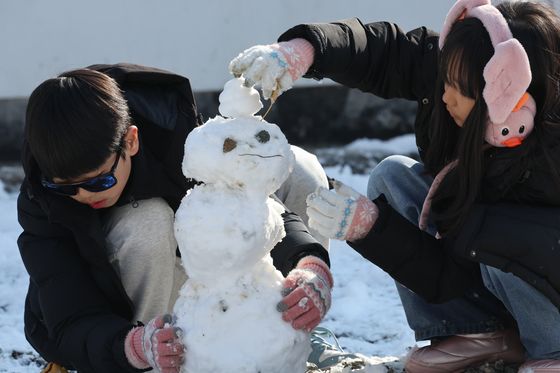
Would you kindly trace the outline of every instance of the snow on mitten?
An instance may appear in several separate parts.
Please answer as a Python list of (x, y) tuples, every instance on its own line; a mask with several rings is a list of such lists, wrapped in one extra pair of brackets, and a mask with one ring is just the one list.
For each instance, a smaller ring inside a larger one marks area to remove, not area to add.
[(309, 226), (325, 236), (333, 239), (355, 241), (364, 238), (372, 228), (377, 218), (379, 211), (375, 203), (348, 186), (336, 180), (334, 182), (334, 191), (321, 187), (307, 197), (307, 213), (309, 217)]
[(285, 321), (290, 322), (294, 329), (301, 329), (310, 331), (318, 325), (323, 318), (330, 307), (331, 301), (331, 292), (333, 285), (333, 279), (329, 268), (326, 263), (317, 257), (307, 256), (300, 260), (295, 269), (291, 270), (283, 283), (282, 293), (284, 296), (283, 300), (278, 304), (277, 309), (282, 313), (282, 317)]
[(181, 329), (173, 326), (174, 321), (171, 315), (168, 314), (152, 319), (147, 325), (133, 328), (127, 335), (125, 339), (125, 354), (130, 364), (137, 369), (145, 369), (152, 367), (155, 372), (168, 373), (179, 373), (183, 360), (184, 348), (180, 337)]
[(314, 47), (305, 39), (298, 38), (286, 42), (282, 42), (269, 45), (257, 45), (247, 49), (241, 53), (230, 62), (229, 69), (234, 76), (238, 77), (244, 76), (246, 85), (251, 86), (256, 84), (261, 86), (264, 98), (275, 100), (279, 95), (292, 87), (295, 81), (305, 74), (313, 62), (314, 56)]

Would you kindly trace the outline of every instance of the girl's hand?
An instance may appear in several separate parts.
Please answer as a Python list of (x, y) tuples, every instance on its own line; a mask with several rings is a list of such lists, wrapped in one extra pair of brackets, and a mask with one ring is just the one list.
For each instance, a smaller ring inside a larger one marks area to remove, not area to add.
[(378, 208), (373, 202), (350, 187), (336, 180), (334, 182), (334, 191), (321, 187), (307, 197), (307, 213), (309, 217), (309, 226), (325, 236), (333, 239), (355, 241), (364, 238), (372, 228), (378, 216)]
[(276, 44), (266, 45), (257, 45), (245, 50), (232, 60), (229, 65), (229, 69), (232, 74), (237, 77), (243, 76), (247, 86), (260, 85), (265, 99), (270, 99), (275, 100), (279, 95), (292, 87), (295, 81), (303, 75), (313, 63), (314, 53), (314, 49), (312, 45), (304, 39), (294, 39), (287, 42), (281, 42)]

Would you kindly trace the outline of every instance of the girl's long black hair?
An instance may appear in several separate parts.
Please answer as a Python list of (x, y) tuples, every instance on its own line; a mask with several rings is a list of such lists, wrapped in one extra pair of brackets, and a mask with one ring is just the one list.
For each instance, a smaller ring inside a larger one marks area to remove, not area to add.
[[(434, 112), (430, 126), (430, 142), (425, 161), (427, 169), (433, 176), (452, 160), (458, 159), (457, 165), (445, 178), (436, 192), (432, 204), (432, 214), (441, 235), (457, 232), (464, 222), (473, 205), (484, 193), (484, 180), (496, 149), (485, 143), (484, 136), (488, 113), (482, 94), (485, 85), (482, 72), (494, 52), (488, 33), (480, 21), (474, 18), (467, 18), (455, 22), (441, 51)], [(560, 139), (560, 54), (560, 19), (552, 8), (540, 3), (522, 2), (505, 2), (496, 6), (507, 21), (514, 37), (520, 41), (529, 56), (532, 73), (532, 81), (528, 90), (533, 96), (537, 104), (537, 114), (535, 118), (535, 128), (522, 145), (514, 150), (499, 148), (504, 153), (515, 151), (515, 156), (520, 164), (529, 164), (533, 155), (539, 153), (549, 165), (554, 180), (560, 187), (560, 174), (550, 150)], [(444, 84), (454, 85), (465, 96), (475, 100), (475, 105), (460, 129), (447, 111), (441, 98), (444, 91)], [(515, 171), (503, 170), (501, 184), (512, 186), (520, 179), (519, 170), (524, 167), (516, 167)], [(496, 201), (505, 194), (508, 188), (492, 192)]]

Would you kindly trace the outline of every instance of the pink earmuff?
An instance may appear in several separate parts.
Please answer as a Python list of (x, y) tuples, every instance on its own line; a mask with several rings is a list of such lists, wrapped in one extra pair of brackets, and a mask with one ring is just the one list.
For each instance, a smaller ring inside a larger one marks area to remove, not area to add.
[(490, 121), (487, 124), (485, 135), (485, 140), (490, 144), (497, 147), (514, 147), (520, 145), (523, 141), (531, 132), (534, 126), (534, 117), (536, 114), (536, 102), (529, 93), (525, 93), (519, 103), (509, 115), (507, 119), (502, 123), (497, 124)]
[[(480, 20), (488, 32), (494, 49), (494, 54), (484, 68), (483, 75), (486, 83), (483, 92), (483, 97), (487, 105), (491, 125), (487, 129), (486, 141), (496, 146), (515, 146), (516, 140), (511, 140), (508, 145), (504, 145), (502, 132), (508, 133), (511, 138), (517, 137), (522, 140), (533, 129), (533, 120), (536, 110), (533, 98), (526, 92), (531, 82), (532, 76), (528, 57), (525, 50), (519, 41), (513, 37), (505, 19), (498, 9), (491, 5), (490, 0), (458, 0), (450, 10), (445, 20), (439, 40), (440, 49), (444, 47), (445, 40), (453, 24), (459, 19), (466, 17), (472, 17)], [(517, 123), (523, 123), (523, 137), (519, 136), (520, 127), (516, 128)], [(524, 116), (529, 113), (533, 113), (529, 121)], [(525, 99), (525, 95), (529, 95), (529, 99)], [(518, 133), (513, 137), (512, 132)]]

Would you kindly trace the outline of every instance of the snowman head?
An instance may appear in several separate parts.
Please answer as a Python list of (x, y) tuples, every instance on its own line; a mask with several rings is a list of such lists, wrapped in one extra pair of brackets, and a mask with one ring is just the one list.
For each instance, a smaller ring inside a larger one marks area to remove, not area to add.
[(201, 182), (234, 189), (249, 189), (256, 192), (261, 191), (268, 195), (277, 190), (286, 179), (293, 168), (294, 156), (285, 136), (278, 127), (257, 117), (246, 117), (230, 119), (215, 117), (201, 126), (194, 129), (187, 138), (185, 145), (185, 152), (183, 164), (183, 172), (186, 177), (195, 179)]

